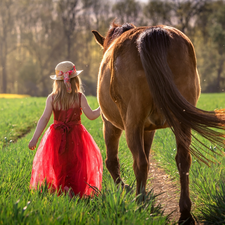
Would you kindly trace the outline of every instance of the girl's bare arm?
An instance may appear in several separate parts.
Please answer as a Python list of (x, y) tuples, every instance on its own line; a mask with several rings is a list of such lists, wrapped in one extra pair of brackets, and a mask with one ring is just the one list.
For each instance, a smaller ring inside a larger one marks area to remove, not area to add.
[(32, 138), (28, 145), (29, 149), (34, 150), (36, 147), (36, 145), (40, 136), (48, 123), (52, 113), (52, 96), (50, 95), (47, 97), (45, 109), (41, 117), (38, 122), (36, 129)]
[(84, 113), (88, 119), (93, 120), (99, 117), (100, 115), (100, 107), (96, 108), (98, 109), (92, 110), (90, 107), (84, 94), (82, 94), (81, 97), (81, 107)]

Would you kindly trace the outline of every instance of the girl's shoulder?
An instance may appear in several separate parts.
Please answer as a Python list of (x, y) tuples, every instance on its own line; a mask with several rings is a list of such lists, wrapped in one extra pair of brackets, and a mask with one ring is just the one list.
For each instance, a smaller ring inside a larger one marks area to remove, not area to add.
[(48, 95), (46, 99), (46, 106), (53, 108), (53, 104), (52, 106), (53, 102), (54, 95), (52, 93)]
[(86, 102), (87, 100), (85, 94), (80, 92), (79, 94), (80, 98), (80, 103), (82, 104)]
[(46, 100), (47, 102), (52, 103), (52, 102), (54, 98), (54, 94), (52, 93), (48, 95)]
[(54, 93), (50, 93), (47, 97), (48, 98), (54, 98), (55, 94)]

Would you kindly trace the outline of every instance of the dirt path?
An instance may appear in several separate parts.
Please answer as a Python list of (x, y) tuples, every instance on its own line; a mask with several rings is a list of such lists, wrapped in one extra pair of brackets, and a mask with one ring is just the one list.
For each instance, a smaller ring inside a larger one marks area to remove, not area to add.
[(166, 215), (171, 214), (169, 213), (173, 212), (170, 218), (171, 223), (172, 222), (177, 222), (179, 218), (180, 215), (179, 210), (179, 205), (178, 207), (179, 201), (179, 191), (178, 186), (180, 184), (176, 184), (174, 180), (173, 182), (170, 177), (165, 172), (163, 169), (161, 169), (157, 162), (153, 160), (151, 156), (150, 157), (150, 167), (148, 179), (148, 187), (146, 188), (150, 189), (153, 188), (155, 194), (160, 194), (157, 198), (157, 203), (160, 203), (163, 207), (165, 214)]

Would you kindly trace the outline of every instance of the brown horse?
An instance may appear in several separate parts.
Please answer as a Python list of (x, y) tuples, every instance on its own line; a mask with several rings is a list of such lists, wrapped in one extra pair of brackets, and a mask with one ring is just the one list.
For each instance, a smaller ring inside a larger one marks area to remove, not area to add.
[[(124, 129), (128, 146), (133, 156), (133, 167), (137, 183), (136, 194), (145, 193), (146, 184), (149, 167), (149, 154), (154, 135), (156, 129), (170, 127), (175, 134), (177, 146), (177, 150), (176, 161), (180, 176), (181, 191), (179, 205), (181, 214), (179, 222), (186, 221), (185, 224), (194, 224), (194, 220), (190, 214), (191, 208), (191, 202), (189, 196), (189, 171), (191, 163), (191, 153), (207, 164), (207, 159), (195, 145), (191, 144), (191, 129), (195, 130), (204, 137), (217, 144), (223, 147), (223, 134), (210, 128), (219, 128), (222, 132), (224, 129), (225, 119), (222, 111), (209, 112), (201, 110), (195, 107), (200, 94), (200, 88), (199, 77), (196, 65), (196, 58), (194, 48), (188, 37), (175, 28), (161, 25), (149, 27), (136, 27), (131, 24), (118, 25), (113, 23), (105, 38), (96, 31), (92, 31), (97, 42), (103, 47), (104, 55), (99, 69), (98, 86), (98, 100), (101, 108), (104, 127), (104, 137), (106, 145), (107, 153), (106, 165), (115, 182), (124, 184), (120, 176), (120, 168), (118, 156), (118, 146), (120, 135)], [(194, 135), (194, 139), (198, 141)]]

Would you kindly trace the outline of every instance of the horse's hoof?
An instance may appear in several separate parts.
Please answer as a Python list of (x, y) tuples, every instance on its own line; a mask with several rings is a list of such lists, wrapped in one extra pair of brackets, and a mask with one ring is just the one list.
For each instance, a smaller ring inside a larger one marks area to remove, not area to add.
[(190, 213), (189, 216), (184, 216), (180, 215), (182, 216), (179, 218), (178, 224), (181, 225), (195, 225), (195, 221), (191, 215)]
[(122, 189), (126, 191), (127, 194), (129, 192), (132, 191), (132, 187), (127, 184), (122, 183), (121, 185)]
[(125, 192), (130, 192), (132, 190), (132, 186), (131, 188), (128, 184), (124, 184), (123, 188), (127, 191)]

